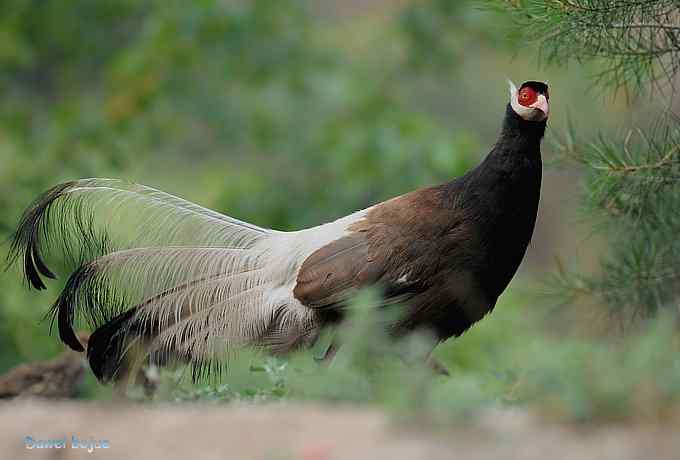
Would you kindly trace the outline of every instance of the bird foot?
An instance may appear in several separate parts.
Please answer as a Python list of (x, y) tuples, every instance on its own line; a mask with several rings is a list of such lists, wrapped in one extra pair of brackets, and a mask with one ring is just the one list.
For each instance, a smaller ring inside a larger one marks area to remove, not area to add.
[(449, 370), (434, 357), (430, 356), (426, 361), (427, 366), (432, 370), (435, 374), (445, 376), (450, 376)]

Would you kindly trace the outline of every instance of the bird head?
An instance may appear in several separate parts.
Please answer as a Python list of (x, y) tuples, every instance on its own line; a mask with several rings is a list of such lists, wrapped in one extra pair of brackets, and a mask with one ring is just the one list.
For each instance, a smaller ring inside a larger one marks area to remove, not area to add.
[(547, 83), (535, 81), (528, 81), (523, 83), (518, 89), (512, 81), (508, 80), (510, 88), (510, 104), (515, 113), (523, 119), (527, 121), (539, 122), (547, 120), (549, 113), (549, 95)]

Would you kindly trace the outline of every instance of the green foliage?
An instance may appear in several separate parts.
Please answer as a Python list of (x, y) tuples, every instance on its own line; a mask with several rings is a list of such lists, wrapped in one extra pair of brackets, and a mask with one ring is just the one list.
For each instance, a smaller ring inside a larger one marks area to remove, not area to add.
[(572, 59), (582, 62), (589, 59), (596, 59), (602, 68), (596, 77), (602, 82), (616, 87), (634, 85), (639, 87), (648, 82), (660, 79), (670, 82), (680, 67), (680, 27), (677, 22), (677, 15), (680, 10), (675, 0), (638, 1), (634, 0), (613, 1), (605, 0), (504, 0), (504, 4), (512, 13), (525, 38), (540, 43), (544, 59), (548, 62), (559, 63)]
[[(629, 131), (622, 141), (613, 141), (603, 134), (595, 142), (587, 143), (576, 137), (573, 128), (560, 148), (563, 158), (576, 161), (585, 173), (585, 209), (599, 231), (607, 237), (609, 249), (601, 262), (601, 274), (592, 276), (561, 266), (552, 280), (569, 302), (581, 296), (593, 296), (604, 302), (611, 311), (626, 319), (653, 314), (662, 309), (678, 312), (680, 289), (679, 247), (680, 221), (677, 211), (680, 201), (680, 138), (676, 119), (666, 116), (654, 126)], [(544, 61), (556, 63), (575, 58), (580, 61), (598, 57), (599, 81), (614, 87), (639, 88), (650, 82), (671, 83), (680, 69), (680, 28), (677, 24), (678, 3), (666, 0), (642, 1), (627, 0), (616, 2), (597, 0), (543, 1), (521, 0), (504, 4), (528, 38), (541, 41)], [(667, 90), (668, 100), (672, 100), (674, 89)]]
[(616, 144), (603, 137), (589, 145), (579, 146), (570, 141), (562, 145), (562, 154), (584, 167), (587, 172), (584, 202), (587, 212), (597, 220), (597, 229), (610, 237), (609, 252), (602, 261), (602, 273), (596, 278), (580, 275), (563, 268), (556, 274), (555, 281), (572, 300), (581, 295), (598, 295), (614, 312), (623, 313), (626, 318), (652, 315), (663, 309), (677, 311), (677, 300), (680, 293), (680, 271), (678, 267), (680, 216), (677, 212), (680, 206), (680, 132), (675, 124), (663, 124), (647, 133), (640, 130), (630, 131), (623, 142)]
[(461, 21), (461, 16), (468, 12), (465, 1), (459, 2), (454, 2), (443, 0), (434, 0), (409, 6), (401, 17), (401, 25), (406, 34), (409, 51), (409, 68), (423, 70), (429, 68), (436, 70), (447, 70), (452, 67), (465, 41), (460, 33), (451, 33), (456, 28), (464, 26), (464, 19)]
[(663, 316), (647, 324), (625, 340), (552, 337), (537, 331), (545, 319), (534, 312), (504, 304), (485, 321), (457, 340), (448, 342), (438, 349), (437, 355), (452, 373), (450, 377), (435, 376), (423, 361), (433, 344), (427, 337), (415, 336), (396, 341), (380, 334), (376, 324), (385, 319), (372, 310), (363, 307), (371, 296), (369, 292), (354, 303), (351, 325), (339, 331), (344, 345), (329, 367), (319, 366), (306, 352), (285, 359), (239, 354), (231, 364), (228, 382), (215, 385), (194, 385), (183, 379), (177, 387), (179, 374), (165, 374), (163, 388), (154, 401), (268, 402), (284, 400), (302, 400), (361, 403), (386, 409), (399, 418), (468, 423), (471, 419), (494, 409), (518, 409), (536, 412), (551, 419), (582, 423), (634, 420), (662, 421), (680, 404), (680, 343), (669, 318)]
[(483, 45), (489, 44), (493, 47), (504, 48), (512, 52), (520, 37), (498, 13), (498, 8), (492, 3), (467, 0), (426, 0), (410, 3), (399, 17), (400, 27), (405, 35), (406, 55), (405, 70), (410, 72), (429, 73), (436, 75), (447, 75), (455, 71), (459, 63), (472, 53), (477, 53)]
[(678, 356), (678, 341), (674, 331), (672, 318), (661, 316), (658, 320), (648, 323), (639, 333), (633, 334), (624, 341), (607, 342), (576, 340), (530, 343), (529, 350), (520, 350), (520, 356), (530, 357), (526, 366), (519, 367), (522, 373), (513, 392), (518, 401), (526, 401), (544, 412), (576, 421), (605, 421), (638, 418), (653, 420), (664, 420), (680, 402), (680, 360)]

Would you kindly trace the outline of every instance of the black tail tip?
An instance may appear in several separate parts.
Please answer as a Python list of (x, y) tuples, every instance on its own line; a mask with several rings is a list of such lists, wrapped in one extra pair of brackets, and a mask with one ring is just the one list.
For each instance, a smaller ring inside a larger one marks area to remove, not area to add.
[(40, 251), (41, 240), (44, 236), (44, 219), (53, 203), (66, 191), (73, 186), (76, 182), (67, 182), (56, 186), (46, 192), (39, 197), (26, 209), (19, 222), (18, 227), (12, 239), (9, 254), (7, 260), (7, 268), (23, 255), (25, 276), (31, 287), (39, 291), (47, 289), (40, 275), (55, 280), (55, 275), (47, 266), (43, 260)]
[(96, 378), (103, 383), (107, 383), (114, 379), (120, 370), (124, 357), (128, 334), (127, 333), (131, 319), (135, 313), (135, 309), (127, 311), (104, 324), (94, 331), (88, 340), (87, 356), (90, 367)]
[(84, 352), (85, 350), (84, 346), (80, 341), (78, 337), (72, 329), (69, 329), (69, 331), (60, 332), (60, 338), (68, 347), (77, 352)]

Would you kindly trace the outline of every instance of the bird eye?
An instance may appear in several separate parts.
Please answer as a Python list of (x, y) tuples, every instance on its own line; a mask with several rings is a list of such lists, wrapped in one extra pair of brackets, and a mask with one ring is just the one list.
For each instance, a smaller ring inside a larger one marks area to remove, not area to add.
[(537, 97), (536, 91), (529, 87), (525, 87), (519, 92), (518, 99), (521, 104), (525, 106), (528, 106), (536, 101)]

